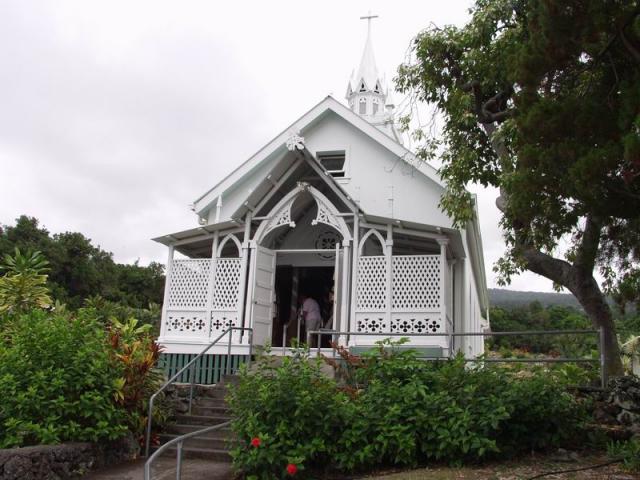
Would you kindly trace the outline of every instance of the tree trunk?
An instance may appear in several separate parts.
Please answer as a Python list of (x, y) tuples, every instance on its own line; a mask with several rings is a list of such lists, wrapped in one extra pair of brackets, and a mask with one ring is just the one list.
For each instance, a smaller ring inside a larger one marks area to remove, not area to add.
[(600, 328), (603, 336), (603, 342), (602, 342), (606, 373), (609, 378), (623, 375), (623, 369), (616, 332), (611, 310), (595, 279), (590, 274), (578, 275), (573, 285), (569, 288), (576, 297), (585, 310), (586, 313), (595, 328)]
[(532, 248), (526, 248), (521, 252), (526, 264), (526, 268), (534, 273), (541, 275), (566, 288), (574, 295), (584, 309), (594, 328), (598, 329), (602, 328), (603, 336), (603, 352), (605, 364), (605, 370), (608, 378), (619, 376), (623, 375), (623, 370), (613, 317), (609, 306), (592, 273), (593, 269), (582, 265), (572, 264), (564, 260), (558, 259)]

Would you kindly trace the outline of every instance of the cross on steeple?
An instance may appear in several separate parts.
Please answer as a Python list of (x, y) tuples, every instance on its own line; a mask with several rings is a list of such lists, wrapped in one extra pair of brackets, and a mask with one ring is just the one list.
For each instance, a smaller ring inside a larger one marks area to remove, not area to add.
[(368, 13), (368, 15), (360, 17), (361, 20), (365, 20), (366, 19), (368, 23), (368, 34), (370, 34), (371, 28), (371, 20), (378, 18), (378, 15), (372, 15), (370, 10)]

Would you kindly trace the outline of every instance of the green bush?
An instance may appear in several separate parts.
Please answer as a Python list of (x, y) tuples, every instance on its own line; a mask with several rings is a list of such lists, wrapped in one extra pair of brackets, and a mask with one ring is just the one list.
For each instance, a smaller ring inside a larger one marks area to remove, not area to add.
[[(321, 360), (310, 360), (306, 352), (300, 350), (294, 357), (281, 359), (281, 363), (275, 364), (276, 358), (264, 357), (258, 361), (256, 372), (241, 371), (239, 384), (231, 389), (229, 400), (233, 411), (233, 425), (239, 444), (231, 453), (236, 468), (261, 480), (280, 478), (286, 474), (287, 465), (292, 464), (302, 473), (309, 468), (317, 468), (330, 463), (336, 434), (343, 426), (347, 396), (336, 389), (335, 383), (321, 373), (320, 366)], [(259, 446), (252, 445), (252, 439), (258, 439)]]
[(621, 460), (624, 469), (629, 472), (640, 472), (640, 440), (634, 439), (622, 442), (613, 442), (608, 445), (608, 453), (610, 457), (617, 458)]
[(563, 370), (552, 370), (540, 367), (519, 376), (513, 373), (509, 378), (508, 387), (504, 390), (502, 400), (509, 412), (509, 419), (502, 423), (498, 437), (498, 445), (501, 451), (510, 453), (547, 448), (571, 443), (576, 438), (579, 427), (587, 417), (588, 413), (585, 405), (568, 392)]
[(436, 460), (456, 464), (478, 461), (500, 452), (514, 452), (562, 445), (576, 437), (586, 412), (574, 397), (567, 393), (562, 377), (549, 370), (533, 370), (521, 375), (513, 370), (500, 367), (468, 367), (462, 358), (440, 363), (419, 361), (411, 351), (400, 351), (393, 342), (383, 341), (375, 353), (356, 358), (341, 350), (342, 362), (336, 362), (340, 372), (348, 372), (341, 383), (323, 376), (317, 361), (310, 361), (305, 353), (283, 360), (281, 365), (274, 365), (268, 356), (259, 361), (256, 369), (241, 371), (239, 386), (233, 388), (229, 399), (235, 419), (233, 425), (240, 442), (233, 452), (234, 463), (239, 472), (260, 480), (284, 478), (286, 465), (294, 462), (303, 476), (317, 469), (333, 468), (345, 472), (369, 470), (387, 465), (416, 465)]
[(26, 314), (2, 319), (0, 334), (3, 338), (0, 347), (0, 448), (41, 444), (50, 444), (68, 440), (79, 441), (93, 441), (117, 438), (126, 432), (127, 412), (115, 403), (121, 372), (111, 364), (106, 343), (106, 332), (94, 319), (81, 313), (74, 317), (33, 310)]

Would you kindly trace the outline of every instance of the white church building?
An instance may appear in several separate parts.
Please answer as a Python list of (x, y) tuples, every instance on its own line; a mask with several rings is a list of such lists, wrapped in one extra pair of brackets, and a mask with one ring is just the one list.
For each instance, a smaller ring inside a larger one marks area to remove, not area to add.
[[(164, 348), (165, 366), (173, 372), (202, 350), (230, 326), (251, 328), (253, 333), (234, 331), (230, 348), (236, 363), (243, 360), (252, 348), (271, 345), (273, 353), (287, 353), (294, 339), (307, 340), (297, 314), (300, 295), (304, 289), (322, 307), (326, 330), (343, 333), (336, 337), (346, 347), (362, 349), (384, 338), (409, 338), (409, 344), (440, 358), (462, 351), (468, 357), (483, 353), (482, 336), (451, 336), (450, 333), (479, 332), (485, 328), (488, 303), (482, 244), (477, 216), (462, 229), (453, 227), (452, 219), (438, 207), (445, 185), (433, 167), (417, 159), (404, 145), (394, 125), (394, 106), (376, 66), (369, 32), (361, 62), (348, 83), (345, 105), (328, 95), (192, 204), (198, 220), (197, 227), (153, 239), (169, 247), (167, 275), (159, 341)], [(226, 337), (212, 347), (203, 365), (203, 383), (215, 376), (230, 346)]]

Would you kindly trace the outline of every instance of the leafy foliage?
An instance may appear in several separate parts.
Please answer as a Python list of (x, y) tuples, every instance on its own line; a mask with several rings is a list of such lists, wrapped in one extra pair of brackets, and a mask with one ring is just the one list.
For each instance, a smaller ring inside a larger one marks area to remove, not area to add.
[[(440, 173), (448, 185), (440, 205), (462, 226), (474, 216), (474, 199), (465, 188), (470, 182), (499, 189), (498, 205), (508, 251), (495, 267), (503, 282), (526, 268), (573, 292), (596, 326), (605, 327), (605, 362), (610, 375), (622, 373), (611, 313), (593, 273), (597, 266), (605, 279), (604, 288), (626, 302), (640, 297), (637, 287), (640, 270), (640, 95), (640, 12), (638, 1), (558, 0), (475, 0), (469, 23), (462, 27), (431, 27), (418, 34), (412, 46), (414, 57), (398, 69), (397, 86), (415, 101), (431, 103), (444, 119), (441, 139), (426, 142), (419, 152), (425, 161), (442, 149)], [(566, 241), (571, 248), (560, 248)]]
[[(148, 324), (139, 325), (139, 320), (130, 317), (126, 322), (122, 323), (113, 318), (108, 336), (110, 358), (116, 369), (121, 372), (122, 377), (118, 379), (115, 397), (118, 404), (123, 406), (127, 410), (129, 428), (142, 444), (148, 413), (148, 400), (153, 393), (158, 390), (164, 381), (164, 375), (156, 366), (161, 350), (149, 333), (152, 326)], [(164, 415), (160, 410), (156, 408), (158, 415)]]
[(59, 315), (33, 309), (29, 313), (6, 318), (0, 331), (4, 340), (0, 345), (0, 396), (2, 403), (0, 410), (0, 448), (29, 445), (58, 443), (65, 440), (88, 441), (117, 438), (127, 431), (127, 413), (115, 401), (121, 371), (114, 368), (107, 351), (105, 330), (91, 316), (81, 313), (74, 317)]
[(50, 306), (51, 300), (47, 286), (47, 277), (44, 273), (47, 268), (48, 262), (40, 252), (28, 252), (24, 254), (16, 247), (14, 256), (7, 254), (4, 258), (4, 264), (0, 266), (0, 270), (7, 271), (6, 275), (0, 278), (0, 312), (25, 312), (32, 308), (46, 308)]
[[(535, 301), (527, 306), (508, 309), (497, 307), (491, 309), (491, 331), (501, 332), (539, 330), (582, 330), (591, 328), (591, 323), (584, 314), (572, 308), (558, 306), (544, 307)], [(592, 351), (597, 349), (597, 339), (595, 335), (549, 335), (545, 336), (524, 335), (516, 336), (493, 337), (487, 343), (493, 350), (506, 349), (518, 349), (532, 353), (555, 354), (565, 356), (590, 356)]]
[[(240, 445), (231, 452), (236, 468), (261, 480), (283, 478), (287, 464), (296, 464), (299, 473), (304, 476), (307, 469), (329, 464), (334, 450), (334, 434), (343, 428), (346, 396), (336, 390), (334, 382), (321, 373), (320, 360), (310, 360), (307, 352), (300, 350), (292, 357), (284, 357), (279, 365), (274, 357), (264, 356), (258, 360), (256, 371), (241, 370), (239, 386), (231, 388), (230, 399), (233, 415), (233, 427)], [(260, 440), (260, 446), (254, 446), (250, 443), (254, 437)]]
[(342, 380), (336, 381), (322, 375), (320, 364), (303, 351), (277, 365), (271, 357), (260, 358), (256, 369), (242, 371), (239, 385), (232, 389), (229, 400), (235, 419), (233, 427), (240, 441), (233, 453), (235, 467), (250, 478), (265, 479), (283, 478), (286, 463), (294, 463), (300, 470), (302, 478), (313, 475), (314, 470), (331, 468), (342, 471), (365, 471), (388, 465), (415, 465), (431, 461), (454, 463), (473, 462), (501, 452), (515, 452), (561, 445), (576, 436), (585, 417), (585, 411), (579, 401), (567, 393), (562, 377), (545, 370), (534, 370), (523, 376), (499, 367), (466, 368), (462, 358), (442, 363), (420, 362), (413, 351), (400, 348), (398, 342), (384, 341), (371, 353), (358, 357), (344, 350), (339, 350)]
[(47, 283), (53, 297), (73, 308), (81, 307), (85, 299), (94, 296), (99, 296), (109, 301), (135, 308), (144, 308), (150, 303), (162, 304), (164, 277), (163, 265), (153, 262), (145, 267), (138, 264), (126, 265), (115, 263), (111, 254), (93, 245), (90, 240), (80, 233), (68, 232), (52, 235), (45, 229), (40, 227), (37, 219), (21, 215), (13, 226), (0, 226), (0, 256), (13, 252), (15, 248), (25, 251), (39, 251), (49, 260), (49, 275)]
[(620, 457), (622, 460), (624, 469), (630, 472), (640, 472), (640, 440), (637, 439), (624, 442), (612, 442), (608, 447), (608, 452), (611, 457)]

